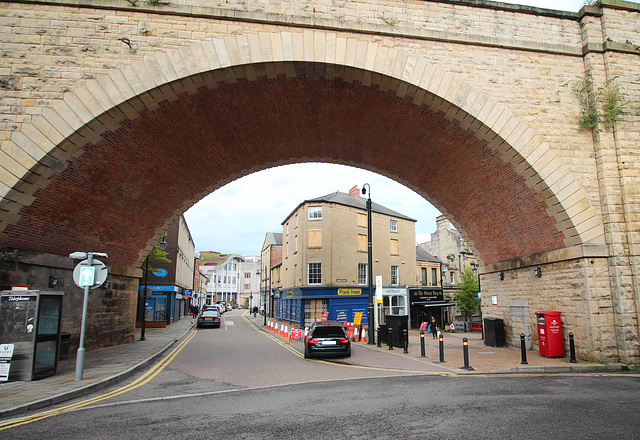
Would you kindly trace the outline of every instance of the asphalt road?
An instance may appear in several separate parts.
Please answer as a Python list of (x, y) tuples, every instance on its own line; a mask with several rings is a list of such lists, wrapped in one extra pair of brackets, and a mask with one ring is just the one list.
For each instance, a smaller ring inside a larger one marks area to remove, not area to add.
[[(436, 439), (516, 439), (527, 438), (640, 439), (640, 379), (636, 376), (615, 375), (475, 376), (455, 376), (417, 373), (409, 369), (365, 368), (345, 364), (303, 359), (301, 354), (274, 338), (255, 329), (235, 311), (225, 314), (221, 329), (201, 329), (192, 333), (150, 371), (131, 381), (60, 406), (56, 411), (32, 413), (0, 431), (1, 439), (157, 439), (161, 438), (222, 439), (404, 438)], [(371, 355), (365, 347), (355, 347), (353, 357)]]

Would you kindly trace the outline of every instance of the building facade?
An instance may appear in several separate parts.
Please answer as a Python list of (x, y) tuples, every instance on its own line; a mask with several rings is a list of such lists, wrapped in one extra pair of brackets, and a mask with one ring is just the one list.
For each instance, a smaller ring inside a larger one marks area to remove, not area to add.
[[(444, 301), (453, 303), (454, 293), (458, 290), (460, 281), (463, 274), (467, 268), (477, 269), (477, 262), (475, 257), (461, 235), (457, 230), (453, 229), (450, 221), (442, 215), (437, 217), (436, 222), (436, 231), (432, 233), (430, 241), (418, 244), (418, 247), (441, 261), (442, 265), (441, 285), (443, 289)], [(443, 312), (443, 324), (454, 322), (457, 328), (464, 325), (463, 315), (457, 312), (453, 306)]]
[(241, 282), (240, 278), (241, 270), (241, 264), (245, 261), (242, 256), (235, 254), (224, 254), (213, 251), (201, 251), (200, 256), (201, 271), (208, 279), (207, 290), (205, 304), (211, 304), (221, 302), (225, 302), (233, 305), (237, 304), (239, 296)]
[[(352, 323), (360, 312), (363, 326), (369, 324), (368, 310), (369, 296), (368, 279), (368, 234), (366, 200), (360, 197), (360, 191), (355, 185), (348, 193), (338, 192), (302, 202), (283, 222), (282, 287), (275, 293), (274, 316), (304, 326), (323, 318)], [(382, 304), (376, 307), (377, 324), (384, 323), (385, 310), (392, 311), (382, 307), (385, 296), (403, 314), (408, 314), (408, 285), (415, 281), (415, 220), (372, 202), (372, 232), (373, 276), (381, 279)]]
[(255, 306), (259, 308), (260, 306), (260, 292), (261, 270), (261, 256), (246, 256), (240, 267), (240, 278), (239, 295), (237, 303), (238, 307), (247, 308), (251, 309)]
[[(144, 308), (145, 314), (146, 326), (164, 326), (181, 318), (189, 313), (190, 293), (194, 283), (195, 253), (195, 245), (184, 216), (180, 216), (178, 220), (170, 226), (165, 237), (166, 245), (165, 251), (170, 262), (159, 262), (150, 265), (156, 269), (148, 273), (145, 279), (147, 287), (146, 303)], [(140, 286), (140, 291), (145, 288), (145, 281)], [(141, 321), (141, 315), (137, 321)]]
[(451, 322), (453, 315), (454, 303), (445, 299), (442, 284), (443, 274), (442, 270), (443, 262), (439, 259), (431, 255), (419, 246), (416, 246), (416, 282), (414, 286), (409, 288), (410, 322), (411, 328), (418, 328), (422, 322), (430, 322), (431, 317), (435, 317), (440, 328), (444, 328), (446, 323)]
[(261, 251), (261, 277), (260, 281), (261, 303), (260, 307), (264, 307), (266, 316), (273, 317), (274, 303), (274, 290), (277, 291), (282, 285), (281, 275), (282, 261), (282, 242), (283, 234), (280, 232), (270, 232), (266, 234)]

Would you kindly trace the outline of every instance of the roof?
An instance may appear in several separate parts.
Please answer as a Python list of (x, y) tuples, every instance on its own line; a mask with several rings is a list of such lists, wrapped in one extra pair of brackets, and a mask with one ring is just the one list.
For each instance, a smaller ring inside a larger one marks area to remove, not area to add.
[(241, 260), (241, 261), (245, 261), (243, 257), (237, 254), (222, 254), (218, 252), (208, 251), (204, 251), (200, 253), (200, 266), (223, 266), (226, 262), (235, 257)]
[(271, 245), (282, 245), (283, 241), (283, 233), (281, 232), (269, 232), (267, 233), (269, 241)]
[(420, 246), (416, 246), (416, 257), (417, 261), (431, 262), (442, 263), (442, 261), (438, 258), (433, 256), (427, 252)]
[[(316, 198), (306, 200), (298, 205), (285, 219), (282, 223), (283, 224), (297, 211), (305, 204), (320, 203), (331, 203), (355, 208), (365, 210), (367, 209), (366, 204), (367, 199), (357, 198), (351, 194), (338, 191)], [(372, 201), (371, 206), (372, 211), (381, 214), (410, 221), (416, 222), (416, 220), (378, 204)]]

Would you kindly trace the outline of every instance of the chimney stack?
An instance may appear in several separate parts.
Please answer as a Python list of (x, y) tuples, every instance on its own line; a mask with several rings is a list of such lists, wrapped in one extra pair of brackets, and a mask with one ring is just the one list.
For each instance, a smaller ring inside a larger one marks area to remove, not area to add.
[(358, 189), (357, 185), (355, 185), (349, 190), (349, 194), (350, 194), (359, 199), (361, 196), (360, 190)]

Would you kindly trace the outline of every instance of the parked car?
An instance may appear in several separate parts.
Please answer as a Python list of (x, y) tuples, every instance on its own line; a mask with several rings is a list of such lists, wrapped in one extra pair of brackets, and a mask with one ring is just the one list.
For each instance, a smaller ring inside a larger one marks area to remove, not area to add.
[(304, 357), (307, 359), (316, 356), (336, 356), (349, 357), (351, 354), (351, 343), (341, 323), (336, 321), (322, 321), (314, 323), (311, 327), (307, 336), (304, 341)]
[(207, 327), (212, 327), (219, 328), (221, 324), (221, 316), (218, 310), (205, 310), (198, 316), (197, 326), (198, 328)]
[(217, 311), (221, 314), (224, 313), (224, 308), (220, 307), (220, 305), (218, 304), (211, 304), (209, 305), (204, 305), (202, 311), (212, 310)]

